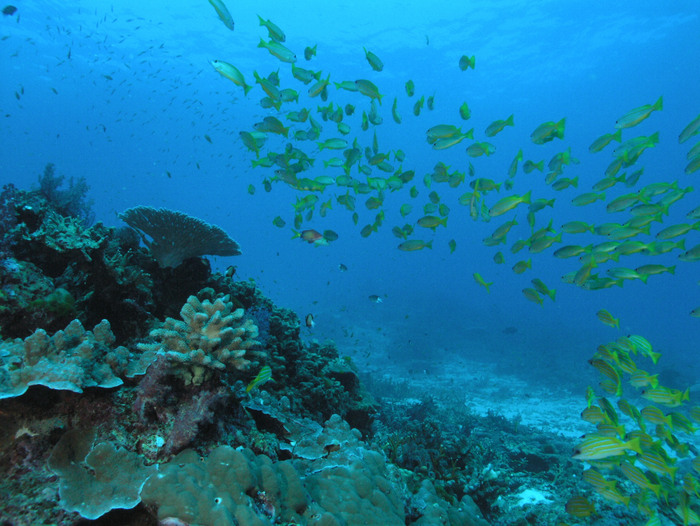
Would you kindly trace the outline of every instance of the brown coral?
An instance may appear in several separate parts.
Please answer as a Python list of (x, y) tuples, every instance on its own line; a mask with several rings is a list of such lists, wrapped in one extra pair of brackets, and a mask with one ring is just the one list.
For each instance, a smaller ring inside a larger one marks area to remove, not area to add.
[(149, 335), (162, 341), (156, 344), (138, 344), (140, 350), (154, 350), (166, 356), (179, 374), (185, 378), (185, 384), (199, 385), (211, 377), (212, 371), (230, 368), (245, 370), (250, 364), (245, 354), (263, 354), (259, 351), (250, 351), (253, 347), (260, 344), (255, 339), (258, 335), (258, 329), (252, 320), (243, 320), (244, 309), (233, 310), (233, 304), (228, 301), (228, 296), (216, 299), (213, 304), (208, 300), (200, 301), (196, 296), (190, 296), (180, 312), (183, 321), (167, 318), (163, 327), (152, 331)]

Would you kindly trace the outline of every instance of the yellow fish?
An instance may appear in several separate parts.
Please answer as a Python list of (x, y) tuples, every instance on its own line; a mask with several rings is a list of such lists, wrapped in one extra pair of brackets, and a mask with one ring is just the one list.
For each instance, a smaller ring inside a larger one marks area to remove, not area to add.
[(650, 116), (653, 111), (659, 111), (663, 109), (663, 97), (661, 97), (652, 105), (648, 104), (631, 110), (617, 120), (615, 126), (616, 129), (621, 129), (635, 126)]
[(400, 244), (398, 247), (399, 250), (406, 251), (411, 251), (422, 250), (423, 248), (427, 248), (432, 249), (432, 240), (427, 243), (421, 240), (411, 240)]
[(234, 30), (234, 23), (230, 14), (223, 1), (219, 0), (209, 0), (210, 4), (213, 6), (222, 22), (231, 30)]
[(249, 91), (254, 88), (246, 84), (245, 80), (241, 72), (237, 68), (230, 64), (219, 60), (213, 60), (211, 63), (218, 73), (244, 89), (244, 94), (247, 95)]
[(566, 117), (555, 123), (552, 121), (546, 122), (538, 126), (531, 135), (531, 139), (533, 143), (540, 145), (553, 140), (555, 138), (563, 139), (564, 137)]
[(610, 326), (610, 327), (619, 329), (619, 318), (614, 318), (607, 310), (603, 309), (598, 311), (596, 315), (600, 320), (602, 322), (606, 325)]
[(473, 276), (477, 284), (482, 286), (487, 289), (487, 293), (490, 293), (489, 287), (494, 283), (492, 282), (486, 282), (483, 278), (479, 273), (474, 273)]

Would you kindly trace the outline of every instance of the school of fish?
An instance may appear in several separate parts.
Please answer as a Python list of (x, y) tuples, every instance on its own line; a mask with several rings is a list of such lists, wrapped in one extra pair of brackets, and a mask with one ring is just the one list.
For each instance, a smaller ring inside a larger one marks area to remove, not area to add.
[[(642, 361), (646, 362), (645, 368), (657, 366), (661, 356), (647, 339), (639, 335), (628, 335), (599, 346), (589, 362), (601, 375), (600, 396), (589, 386), (586, 391), (586, 407), (580, 415), (583, 420), (595, 426), (595, 430), (582, 436), (571, 457), (586, 463), (582, 478), (602, 499), (636, 510), (647, 518), (644, 526), (660, 526), (670, 517), (684, 526), (700, 524), (700, 515), (690, 506), (697, 502), (700, 485), (700, 458), (697, 447), (687, 437), (696, 433), (700, 424), (700, 406), (689, 406), (689, 388), (683, 391), (661, 385), (657, 374), (652, 374), (641, 368)], [(597, 514), (595, 506), (586, 495), (576, 495), (566, 502), (566, 511), (575, 518), (586, 518)], [(619, 331), (621, 322), (606, 310), (601, 310), (596, 314), (602, 323)], [(641, 397), (647, 404), (640, 409), (631, 401)], [(626, 485), (618, 484), (619, 479), (627, 481)], [(614, 404), (609, 397), (616, 399)]]
[[(565, 177), (566, 166), (580, 163), (569, 145), (546, 162), (525, 159), (522, 148), (516, 153), (501, 181), (478, 177), (469, 158), (497, 155), (497, 146), (485, 140), (476, 140), (474, 127), (464, 132), (461, 125), (449, 122), (426, 129), (426, 142), (436, 151), (455, 147), (467, 140), (465, 160), (470, 169), (461, 171), (438, 161), (432, 173), (423, 174), (423, 191), (414, 182), (416, 171), (403, 168), (406, 155), (402, 150), (382, 151), (378, 136), (383, 119), (381, 112), (383, 95), (374, 81), (361, 78), (331, 82), (331, 74), (299, 67), (297, 54), (285, 45), (286, 36), (278, 26), (259, 17), (260, 26), (267, 28), (269, 41), (261, 38), (258, 45), (286, 64), (293, 79), (309, 86), (306, 99), (295, 87), (280, 88), (282, 79), (279, 69), (264, 77), (253, 70), (262, 108), (276, 110), (279, 115), (266, 117), (249, 130), (239, 132), (242, 143), (256, 156), (251, 165), (263, 171), (262, 184), (269, 193), (274, 183), (283, 183), (300, 192), (287, 219), (293, 223), (293, 236), (316, 246), (327, 245), (339, 237), (333, 230), (302, 229), (302, 223), (311, 221), (316, 213), (324, 219), (334, 204), (350, 213), (362, 237), (369, 237), (390, 221), (384, 203), (388, 193), (401, 192), (411, 199), (399, 207), (401, 219), (413, 216), (415, 220), (391, 227), (392, 234), (400, 240), (397, 249), (408, 252), (433, 248), (432, 240), (425, 239), (427, 231), (447, 226), (451, 204), (467, 207), (472, 220), (487, 223), (498, 216), (513, 214), (482, 240), (485, 247), (507, 245), (507, 233), (515, 226), (518, 213), (525, 218), (532, 234), (509, 245), (509, 252), (547, 253), (561, 259), (577, 258), (578, 262), (561, 280), (590, 291), (623, 285), (626, 280), (648, 281), (652, 275), (675, 272), (676, 265), (646, 264), (633, 269), (624, 267), (624, 257), (636, 254), (656, 256), (672, 252), (682, 263), (700, 261), (700, 244), (687, 248), (685, 234), (700, 229), (700, 206), (687, 212), (688, 223), (660, 227), (671, 206), (694, 191), (678, 182), (639, 184), (645, 168), (639, 163), (644, 152), (659, 143), (659, 135), (622, 137), (663, 107), (663, 99), (628, 111), (610, 125), (616, 131), (594, 138), (589, 148), (590, 154), (613, 148), (613, 159), (589, 191), (578, 192), (579, 177)], [(554, 208), (555, 199), (538, 198), (529, 191), (497, 198), (492, 194), (513, 189), (513, 181), (521, 169), (525, 175), (539, 170), (553, 190), (576, 193), (569, 201), (573, 207), (589, 206), (599, 201), (605, 202), (609, 220), (594, 224), (575, 220), (556, 227), (550, 219), (548, 226), (536, 227), (548, 208)], [(530, 135), (531, 144), (538, 145), (565, 140), (566, 118), (541, 123)], [(556, 291), (537, 277), (522, 292), (525, 298), (543, 306), (546, 297), (554, 301)], [(214, 69), (249, 94), (254, 89), (235, 66), (218, 59), (212, 62)], [(490, 140), (516, 123), (514, 115), (493, 121), (482, 134)], [(383, 72), (386, 66), (375, 52), (362, 48), (369, 68), (357, 76)], [(689, 150), (685, 176), (700, 170), (700, 141)], [(357, 104), (337, 105), (331, 100), (334, 89), (358, 93)], [(280, 134), (291, 140), (281, 152), (264, 149), (269, 134)], [(700, 114), (681, 130), (678, 141), (682, 144), (700, 132)], [(419, 117), (425, 106), (432, 111), (436, 94), (421, 97), (413, 105), (413, 116)], [(512, 264), (513, 273), (522, 274), (537, 267), (531, 257)], [(475, 68), (475, 56), (462, 55), (454, 64), (462, 71)], [(377, 211), (373, 221), (360, 226), (358, 208)], [(394, 95), (390, 115), (397, 125), (403, 122), (397, 106), (399, 97)], [(219, 0), (210, 0), (227, 27), (226, 8)], [(588, 234), (598, 236), (598, 241), (576, 245), (576, 236)], [(373, 131), (371, 145), (357, 129), (360, 103), (364, 105), (359, 125), (361, 132)], [(408, 100), (415, 96), (416, 85), (410, 78), (404, 85)], [(460, 120), (467, 121), (472, 115), (466, 102), (459, 109)], [(478, 273), (474, 273), (475, 281), (489, 292), (490, 284)], [(451, 192), (467, 182), (471, 189), (454, 198)], [(317, 54), (315, 45), (303, 51), (307, 62)], [(428, 203), (413, 204), (422, 192), (428, 192)], [(493, 257), (497, 265), (506, 263), (502, 250)], [(305, 104), (302, 109), (286, 110), (284, 103)], [(288, 222), (278, 215), (272, 223), (283, 228)], [(455, 239), (448, 242), (450, 254), (458, 248)], [(318, 175), (318, 160), (323, 161), (324, 175)], [(328, 104), (312, 108), (313, 98)], [(320, 159), (325, 150), (334, 156)], [(700, 316), (700, 307), (690, 314)], [(326, 189), (334, 194), (323, 198)]]

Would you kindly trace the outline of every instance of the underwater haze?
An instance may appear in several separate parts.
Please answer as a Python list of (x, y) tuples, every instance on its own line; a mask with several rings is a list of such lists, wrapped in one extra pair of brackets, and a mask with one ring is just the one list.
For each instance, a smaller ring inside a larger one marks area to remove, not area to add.
[[(567, 233), (542, 252), (510, 252), (513, 244), (552, 222), (552, 237), (568, 222), (623, 223), (632, 217), (627, 210), (610, 214), (605, 207), (615, 198), (655, 183), (677, 181), (678, 188), (698, 187), (698, 173), (686, 173), (687, 154), (698, 137), (679, 145), (679, 133), (700, 114), (700, 25), (695, 1), (623, 1), (613, 2), (550, 1), (348, 2), (227, 2), (236, 29), (230, 31), (207, 1), (134, 2), (136, 1), (17, 1), (17, 12), (0, 19), (1, 182), (27, 189), (36, 184), (47, 163), (55, 163), (58, 173), (88, 180), (96, 218), (109, 226), (125, 226), (116, 215), (137, 204), (179, 210), (225, 229), (242, 247), (242, 256), (212, 258), (217, 271), (235, 264), (239, 279), (253, 279), (277, 304), (291, 308), (302, 318), (313, 313), (316, 327), (302, 330), (310, 338), (331, 338), (362, 366), (415, 368), (414, 361), (436, 376), (461, 359), (489, 361), (530, 381), (583, 394), (584, 385), (598, 380), (586, 361), (600, 343), (623, 334), (641, 333), (663, 352), (663, 366), (677, 373), (679, 384), (698, 384), (698, 317), (689, 314), (700, 307), (698, 262), (679, 260), (680, 248), (656, 256), (635, 254), (599, 264), (592, 273), (606, 279), (608, 269), (653, 264), (675, 267), (674, 273), (664, 272), (591, 291), (561, 279), (583, 267), (578, 256), (561, 260), (552, 253), (566, 244), (585, 246), (610, 241), (605, 235)], [(303, 191), (274, 174), (279, 166), (253, 168), (252, 162), (291, 145), (315, 161), (298, 177), (341, 177), (344, 168), (323, 165), (344, 150), (319, 149), (318, 143), (333, 138), (356, 141), (363, 156), (348, 172), (358, 182), (414, 170), (416, 178), (397, 189), (375, 187), (364, 195), (351, 186), (328, 185), (321, 191)], [(604, 178), (619, 141), (594, 154), (588, 149), (596, 138), (616, 132), (615, 122), (633, 109), (653, 104), (663, 96), (663, 109), (622, 132), (622, 140), (658, 133), (658, 142), (615, 177), (645, 169), (635, 186), (620, 182), (606, 190), (606, 199), (575, 207), (571, 200)], [(534, 214), (534, 228), (528, 224), (527, 203), (491, 220), (458, 201), (477, 177), (511, 185), (476, 196), (487, 210), (509, 194), (556, 201)], [(269, 38), (257, 15), (278, 25), (286, 35), (284, 45), (296, 54), (296, 66), (331, 76), (326, 101), (308, 94), (309, 87), (293, 77), (291, 66), (257, 45)], [(697, 191), (688, 191), (638, 241), (651, 243), (661, 228), (698, 221), (685, 216), (700, 205)], [(279, 71), (279, 87), (299, 91), (299, 100), (264, 110), (259, 101), (266, 95), (253, 78)], [(257, 157), (240, 136), (270, 115), (290, 127), (289, 138), (270, 132)], [(382, 123), (362, 129), (362, 113), (371, 111), (371, 97), (332, 84), (360, 79), (372, 81), (382, 96), (378, 110)], [(571, 162), (558, 177), (578, 178), (578, 186), (557, 191), (544, 180), (549, 160), (570, 148)], [(449, 148), (435, 151), (426, 140), (426, 131), (444, 123), (474, 135)], [(324, 128), (316, 140), (295, 140), (293, 134), (310, 126), (288, 120), (286, 114), (304, 109)], [(450, 210), (434, 230), (417, 224), (430, 200), (432, 190)], [(342, 117), (351, 130), (345, 137), (316, 110), (332, 103), (337, 107), (355, 106), (354, 114)], [(386, 153), (394, 172), (359, 173), (376, 136), (378, 152)], [(555, 301), (532, 302), (522, 293), (536, 277), (557, 291)], [(530, 139), (536, 127), (565, 118), (565, 133), (540, 145)], [(248, 93), (213, 68), (215, 59), (234, 65), (253, 89)], [(320, 247), (292, 236), (304, 230), (337, 232), (338, 239)], [(439, 161), (466, 178), (454, 187), (431, 177)], [(516, 218), (504, 244), (488, 247), (484, 242), (501, 224)], [(295, 226), (295, 203), (309, 195), (319, 196), (311, 218), (306, 208)], [(467, 146), (484, 140), (496, 147), (491, 155), (469, 156)], [(513, 115), (513, 123), (491, 138), (484, 135), (488, 124)], [(620, 320), (620, 332), (601, 323), (595, 314), (604, 308)], [(396, 248), (407, 240), (432, 241), (432, 247), (408, 252)], [(697, 228), (684, 234), (686, 252), (700, 243)], [(383, 71), (373, 70), (363, 48), (381, 57)], [(354, 212), (336, 200), (347, 192), (356, 197)], [(522, 172), (526, 160), (545, 163), (544, 171)], [(433, 107), (413, 113), (419, 98), (433, 97)], [(507, 172), (520, 149), (524, 155), (512, 179)], [(516, 275), (512, 266), (531, 257), (531, 267)], [(400, 239), (391, 229), (406, 225), (414, 231)], [(459, 68), (462, 56), (475, 57), (474, 67)], [(371, 210), (364, 201), (373, 196), (382, 202)], [(464, 102), (472, 113), (467, 121), (459, 115)], [(318, 53), (307, 61), (303, 50), (315, 46)], [(405, 219), (399, 211), (405, 203), (414, 207)], [(366, 238), (360, 235), (364, 225), (377, 226)], [(491, 285), (488, 290), (475, 281), (475, 272)], [(407, 96), (407, 81), (415, 83), (415, 96)], [(499, 250), (506, 258), (502, 265), (492, 260)], [(391, 117), (394, 100), (402, 123)], [(278, 215), (286, 224), (281, 228), (272, 223)]]

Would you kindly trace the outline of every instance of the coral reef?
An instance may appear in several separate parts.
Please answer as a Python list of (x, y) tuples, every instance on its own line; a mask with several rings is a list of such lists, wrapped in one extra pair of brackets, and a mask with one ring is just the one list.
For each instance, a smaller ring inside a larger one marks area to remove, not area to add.
[[(176, 267), (188, 258), (206, 255), (235, 256), (241, 254), (240, 246), (224, 231), (220, 228), (183, 213), (163, 208), (158, 209), (145, 206), (139, 206), (125, 210), (118, 217), (141, 233), (142, 238), (161, 267)], [(145, 234), (150, 237), (151, 241), (146, 240)]]
[[(515, 424), (495, 416), (484, 419), (445, 409), (441, 401), (429, 399), (403, 407), (391, 403), (385, 393), (380, 407), (350, 358), (341, 356), (333, 341), (301, 341), (299, 317), (289, 309), (277, 307), (252, 280), (240, 281), (212, 271), (208, 260), (180, 253), (153, 259), (162, 240), (154, 237), (149, 248), (138, 245), (147, 231), (92, 225), (58, 208), (71, 200), (56, 191), (63, 180), (50, 169), (44, 174), (44, 192), (25, 192), (6, 185), (0, 198), (0, 206), (8, 215), (0, 220), (0, 323), (4, 336), (16, 339), (0, 343), (0, 462), (1, 522), (20, 526), (44, 523), (72, 526), (88, 518), (106, 524), (185, 524), (369, 524), (484, 525), (477, 503), (493, 520), (505, 507), (504, 496), (515, 494), (536, 477), (552, 485), (563, 471), (558, 450), (546, 451)], [(263, 365), (271, 368), (272, 380), (247, 393), (246, 386)], [(79, 195), (81, 186), (73, 183), (67, 191)], [(374, 423), (380, 408), (383, 422)], [(523, 474), (508, 468), (517, 465)]]
[(213, 304), (208, 300), (201, 301), (195, 296), (190, 296), (180, 312), (183, 321), (167, 318), (162, 328), (153, 330), (150, 335), (162, 341), (156, 344), (139, 344), (138, 349), (145, 351), (156, 351), (167, 356), (176, 374), (184, 378), (186, 385), (200, 385), (211, 378), (213, 371), (229, 368), (241, 370), (247, 369), (251, 362), (244, 356), (261, 356), (265, 354), (251, 349), (259, 344), (255, 339), (259, 332), (251, 319), (243, 320), (244, 309), (233, 310), (233, 305), (227, 297), (216, 299)]

